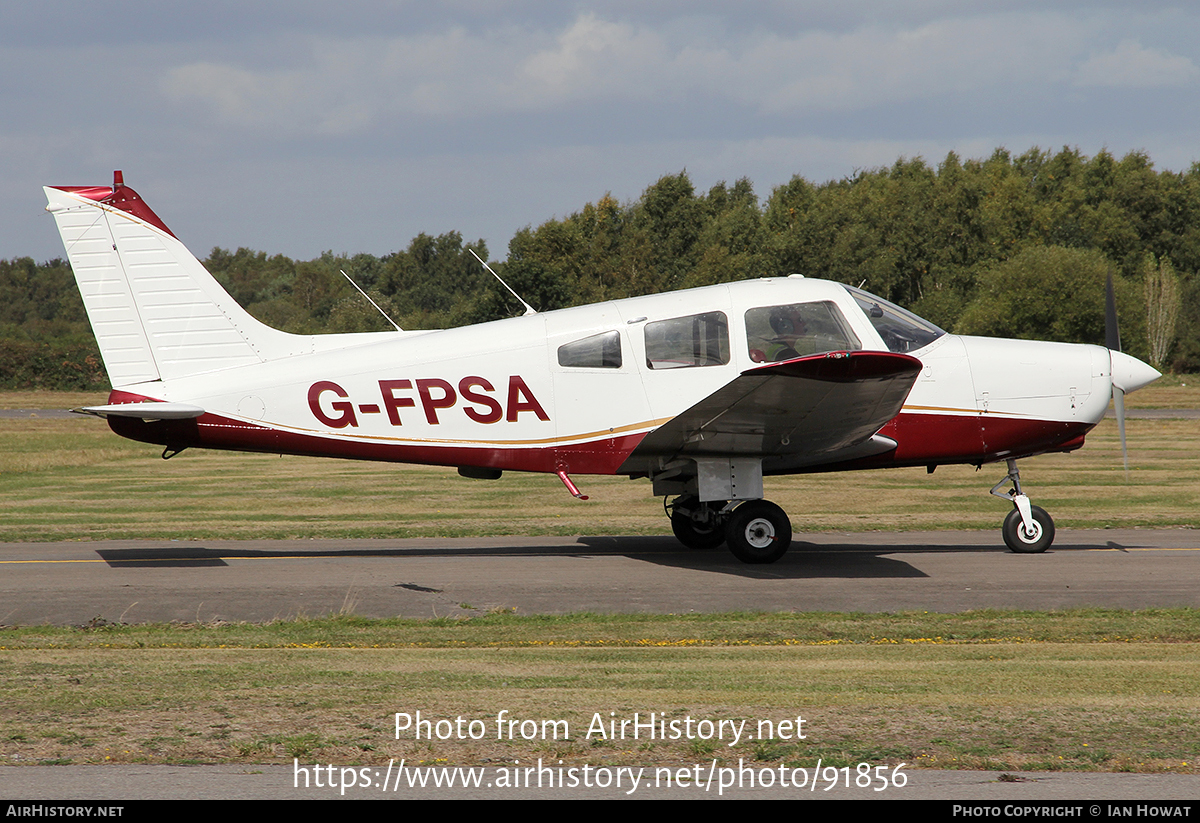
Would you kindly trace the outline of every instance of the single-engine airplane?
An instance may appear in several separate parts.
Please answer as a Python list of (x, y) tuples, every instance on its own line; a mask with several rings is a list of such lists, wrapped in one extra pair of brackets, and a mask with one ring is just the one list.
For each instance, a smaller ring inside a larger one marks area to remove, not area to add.
[(163, 446), (165, 459), (191, 447), (454, 466), (466, 478), (495, 479), (505, 470), (556, 473), (569, 492), (584, 500), (571, 475), (600, 474), (647, 478), (664, 502), (676, 537), (689, 548), (727, 547), (744, 563), (772, 563), (786, 552), (793, 536), (789, 517), (764, 497), (764, 476), (887, 467), (1007, 462), (1008, 473), (991, 491), (1012, 504), (1003, 526), (1004, 542), (1015, 552), (1043, 552), (1055, 537), (1052, 518), (1023, 493), (1017, 459), (1079, 448), (1114, 396), (1123, 419), (1122, 397), (1161, 376), (1153, 368), (1119, 351), (1119, 340), (1102, 346), (957, 336), (861, 289), (798, 275), (738, 282), (564, 309), (446, 330), (313, 335), (288, 334), (261, 324), (240, 307), (117, 172), (112, 186), (45, 187), (111, 382), (109, 404), (78, 410), (104, 417), (117, 435)]

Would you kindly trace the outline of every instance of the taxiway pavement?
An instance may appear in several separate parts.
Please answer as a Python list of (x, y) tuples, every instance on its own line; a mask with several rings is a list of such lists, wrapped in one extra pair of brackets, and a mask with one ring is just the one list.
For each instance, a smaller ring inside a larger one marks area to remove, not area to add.
[(96, 620), (133, 623), (167, 621), (258, 621), (345, 612), (366, 616), (444, 617), (513, 608), (520, 614), (582, 612), (865, 611), (923, 610), (949, 612), (985, 608), (1047, 609), (1090, 606), (1133, 608), (1200, 606), (1200, 531), (1178, 530), (1062, 530), (1048, 553), (1018, 556), (1002, 548), (998, 532), (887, 532), (799, 535), (783, 560), (768, 566), (741, 565), (725, 550), (687, 551), (671, 537), (501, 537), (446, 539), (248, 541), (109, 541), (54, 543), (0, 543), (0, 625), (81, 624)]

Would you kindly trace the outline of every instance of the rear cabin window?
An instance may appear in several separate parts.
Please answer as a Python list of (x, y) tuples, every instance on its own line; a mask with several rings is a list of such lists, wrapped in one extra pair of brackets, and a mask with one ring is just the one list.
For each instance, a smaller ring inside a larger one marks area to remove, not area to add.
[(647, 367), (655, 370), (724, 365), (730, 362), (730, 348), (727, 316), (722, 312), (711, 312), (649, 323), (645, 327), (645, 339)]
[(560, 346), (557, 351), (559, 366), (577, 368), (604, 368), (619, 369), (622, 365), (622, 355), (619, 331), (610, 331), (585, 338)]
[(862, 344), (847, 323), (837, 305), (828, 301), (761, 307), (748, 310), (745, 315), (747, 342), (750, 358), (755, 362), (777, 362), (808, 355), (834, 351), (861, 350)]

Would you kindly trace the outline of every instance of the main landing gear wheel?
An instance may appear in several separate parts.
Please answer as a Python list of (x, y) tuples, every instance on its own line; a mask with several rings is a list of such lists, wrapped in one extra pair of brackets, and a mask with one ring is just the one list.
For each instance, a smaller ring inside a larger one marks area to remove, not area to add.
[(1055, 528), (1052, 518), (1045, 510), (1037, 506), (1031, 506), (1032, 528), (1026, 529), (1019, 511), (1015, 508), (1009, 513), (1004, 522), (1002, 531), (1005, 544), (1011, 551), (1019, 553), (1042, 553), (1052, 544), (1055, 534)]
[(791, 524), (785, 512), (777, 505), (764, 500), (752, 500), (742, 504), (733, 511), (726, 526), (725, 538), (729, 548), (736, 558), (747, 564), (762, 564), (773, 563), (782, 557), (790, 547), (792, 536)]
[(671, 513), (671, 524), (674, 535), (687, 548), (698, 550), (714, 549), (726, 541), (724, 525), (720, 516), (721, 505), (714, 506), (710, 503), (701, 503), (696, 497), (690, 496), (676, 500)]

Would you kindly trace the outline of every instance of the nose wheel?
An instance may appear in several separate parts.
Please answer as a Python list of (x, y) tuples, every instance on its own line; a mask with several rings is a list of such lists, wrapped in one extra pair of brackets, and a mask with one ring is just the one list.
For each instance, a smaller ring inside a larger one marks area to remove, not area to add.
[[(1008, 459), (1008, 474), (992, 488), (991, 494), (1011, 501), (1014, 507), (1005, 518), (1002, 529), (1004, 542), (1011, 551), (1018, 553), (1040, 553), (1046, 551), (1053, 542), (1055, 534), (1054, 522), (1045, 510), (1030, 503), (1028, 496), (1023, 493), (1015, 460)], [(1012, 487), (1008, 492), (1002, 493), (997, 490), (1011, 481)]]
[(1028, 528), (1022, 520), (1021, 512), (1015, 508), (1006, 516), (1002, 530), (1005, 544), (1011, 551), (1019, 553), (1042, 553), (1052, 544), (1055, 533), (1055, 526), (1049, 514), (1042, 508), (1030, 505), (1032, 523)]

